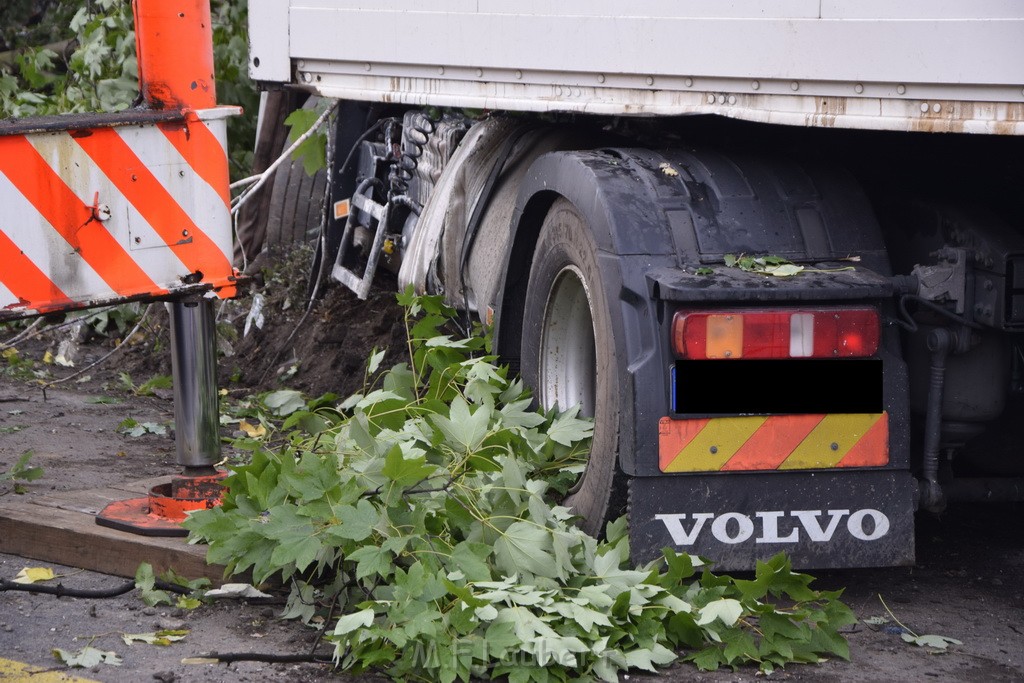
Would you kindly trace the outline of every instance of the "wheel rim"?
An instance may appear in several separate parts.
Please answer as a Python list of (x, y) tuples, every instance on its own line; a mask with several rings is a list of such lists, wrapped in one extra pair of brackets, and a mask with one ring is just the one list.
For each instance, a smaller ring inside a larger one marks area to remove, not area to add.
[(538, 365), (539, 373), (539, 401), (546, 409), (556, 405), (563, 409), (579, 405), (581, 415), (593, 417), (596, 400), (596, 346), (589, 294), (581, 272), (574, 266), (565, 266), (554, 279), (545, 308), (542, 326)]

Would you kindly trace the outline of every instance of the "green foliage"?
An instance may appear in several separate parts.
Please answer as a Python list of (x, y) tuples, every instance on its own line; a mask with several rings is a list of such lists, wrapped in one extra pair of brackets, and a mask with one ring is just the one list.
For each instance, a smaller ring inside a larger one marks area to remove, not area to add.
[(266, 407), (271, 409), (274, 414), (280, 416), (286, 416), (306, 407), (306, 402), (303, 398), (300, 392), (293, 390), (280, 390), (266, 394), (263, 398), (263, 402)]
[(137, 569), (135, 577), (136, 589), (140, 591), (140, 597), (147, 605), (152, 606), (160, 604), (172, 604), (172, 599), (168, 592), (156, 588), (156, 577), (152, 566), (148, 563), (142, 563)]
[(94, 668), (101, 664), (119, 666), (124, 662), (115, 652), (100, 650), (89, 645), (74, 652), (58, 648), (52, 650), (53, 656), (66, 665), (73, 668)]
[(30, 450), (22, 454), (11, 468), (5, 471), (0, 471), (0, 482), (9, 481), (14, 481), (14, 492), (18, 494), (23, 494), (26, 490), (22, 482), (26, 483), (37, 480), (43, 476), (44, 472), (42, 467), (29, 466), (29, 462), (34, 453)]
[[(756, 256), (725, 254), (724, 263), (726, 267), (737, 268), (746, 272), (758, 273), (776, 277), (791, 277), (803, 273), (822, 273), (848, 271), (855, 270), (853, 266), (824, 269), (811, 268), (793, 263), (787, 259), (776, 255)], [(855, 256), (838, 259), (842, 261), (858, 262), (861, 258)], [(711, 274), (699, 271), (711, 269), (699, 269), (697, 274)]]
[[(177, 574), (173, 570), (169, 570), (157, 577), (150, 563), (141, 563), (137, 569), (135, 577), (135, 584), (141, 598), (149, 607), (161, 604), (174, 605), (183, 609), (193, 609), (199, 605), (206, 589), (210, 588), (210, 581), (205, 578), (190, 580)], [(171, 584), (190, 590), (190, 595), (180, 594), (173, 599), (171, 593), (158, 587), (158, 579), (165, 584)]]
[(96, 334), (111, 336), (122, 336), (131, 330), (143, 315), (143, 307), (137, 303), (128, 303), (82, 314), (85, 322)]
[[(46, 45), (60, 40), (67, 25), (77, 10), (78, 3), (64, 2), (60, 0), (6, 0), (0, 7), (0, 51), (15, 51), (26, 46)], [(9, 61), (10, 55), (0, 54), (0, 61)]]
[[(327, 135), (322, 128), (312, 134), (296, 148), (292, 155), (295, 160), (301, 159), (306, 173), (311, 176), (326, 166), (326, 157)], [(295, 110), (284, 120), (289, 129), (288, 143), (293, 143), (311, 128), (319, 117), (328, 106), (326, 100), (321, 100), (316, 108), (304, 108)]]
[(117, 427), (117, 431), (128, 436), (137, 438), (147, 434), (162, 435), (167, 435), (167, 427), (162, 424), (150, 422), (139, 422), (130, 417), (123, 420)]
[(134, 52), (134, 35), (130, 2), (126, 0), (95, 0), (78, 8), (69, 21), (63, 37), (72, 39), (77, 46), (66, 61), (46, 46), (28, 46), (19, 51), (11, 65), (0, 65), (0, 115), (15, 117), (89, 111), (114, 111), (127, 108), (137, 95), (137, 65)]
[(782, 257), (770, 255), (757, 257), (742, 254), (738, 256), (731, 254), (725, 254), (724, 261), (726, 266), (738, 268), (747, 272), (754, 272), (781, 277), (787, 277), (795, 275), (803, 271), (805, 267), (797, 265)]
[[(948, 636), (932, 634), (919, 635), (898, 620), (879, 593), (878, 598), (888, 614), (898, 626), (902, 640), (907, 643), (922, 647), (929, 648), (933, 651), (946, 651), (950, 645), (963, 645), (962, 641)], [(889, 619), (885, 617), (873, 617), (863, 621), (873, 628), (889, 623)]]
[(22, 380), (32, 380), (44, 377), (48, 374), (45, 370), (40, 369), (37, 363), (31, 359), (21, 355), (15, 347), (9, 347), (0, 351), (0, 372), (9, 377)]
[[(47, 20), (38, 23), (59, 28), (43, 33), (38, 30), (24, 31), (17, 42), (20, 46), (7, 62), (0, 61), (0, 118), (94, 111), (117, 111), (129, 107), (138, 96), (138, 71), (130, 0), (92, 0), (75, 9), (76, 3), (43, 4), (48, 13)], [(248, 75), (247, 0), (211, 0), (218, 102), (242, 106), (246, 114), (228, 120), (231, 169), (234, 176), (248, 174), (251, 165), (259, 97)], [(15, 22), (26, 22), (32, 13), (28, 3), (21, 2), (6, 11)], [(66, 59), (46, 45), (52, 39), (74, 47)]]
[[(284, 616), (312, 623), (336, 616), (326, 628), (338, 667), (355, 671), (381, 667), (394, 677), (449, 681), (477, 676), (507, 676), (510, 681), (617, 680), (617, 671), (634, 668), (652, 671), (677, 659), (677, 648), (704, 670), (753, 662), (766, 672), (790, 662), (812, 662), (824, 655), (847, 656), (846, 644), (836, 629), (852, 620), (837, 594), (809, 590), (810, 577), (793, 573), (784, 555), (758, 566), (754, 580), (740, 581), (699, 571), (702, 560), (667, 550), (661, 560), (637, 569), (631, 565), (625, 519), (609, 525), (604, 542), (588, 536), (572, 524), (572, 512), (558, 503), (581, 470), (592, 425), (572, 412), (534, 412), (522, 382), (494, 363), (484, 338), (453, 339), (442, 331), (451, 312), (435, 297), (417, 297), (407, 291), (398, 298), (405, 307), (411, 363), (396, 364), (336, 410), (318, 401), (283, 415), (262, 415), (261, 424), (269, 425), (282, 448), (270, 450), (265, 439), (241, 438), (235, 446), (253, 453), (249, 463), (232, 469), (223, 507), (194, 513), (185, 523), (194, 541), (207, 541), (209, 562), (226, 564), (232, 573), (251, 571), (255, 583), (278, 577), (290, 583), (291, 592)], [(292, 407), (292, 397), (276, 394), (273, 404)], [(305, 413), (321, 420), (304, 424), (298, 416)], [(786, 602), (784, 611), (770, 604), (775, 598)]]
[(129, 373), (125, 372), (118, 373), (118, 382), (124, 390), (136, 396), (153, 396), (160, 389), (170, 389), (173, 385), (172, 377), (167, 375), (156, 375), (150, 378), (139, 385), (135, 384)]
[(900, 635), (904, 641), (921, 647), (925, 647), (943, 651), (947, 649), (949, 645), (963, 645), (962, 641), (950, 637), (939, 635), (918, 635), (910, 633), (904, 633)]
[(168, 646), (185, 638), (190, 631), (183, 629), (164, 629), (154, 632), (129, 634), (127, 633), (121, 634), (121, 639), (125, 644), (130, 646), (136, 643), (144, 643), (159, 646)]

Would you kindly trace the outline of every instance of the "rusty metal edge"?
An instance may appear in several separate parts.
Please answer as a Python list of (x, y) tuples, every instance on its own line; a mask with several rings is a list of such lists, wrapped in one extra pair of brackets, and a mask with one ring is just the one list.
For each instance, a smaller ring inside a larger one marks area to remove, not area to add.
[(6, 119), (0, 121), (0, 136), (67, 131), (94, 128), (136, 125), (151, 125), (161, 123), (185, 122), (185, 112), (178, 110), (157, 110), (145, 108), (135, 108), (112, 113), (82, 113)]
[[(125, 297), (112, 297), (102, 298), (86, 301), (76, 301), (62, 302), (47, 310), (29, 309), (0, 309), (0, 322), (7, 322), (20, 319), (116, 305), (134, 302), (176, 301), (183, 298), (203, 294), (220, 288), (208, 283), (200, 283), (177, 287), (167, 295), (157, 296), (150, 294), (142, 294)], [(245, 279), (239, 277), (237, 281), (228, 283), (228, 287), (243, 284)]]

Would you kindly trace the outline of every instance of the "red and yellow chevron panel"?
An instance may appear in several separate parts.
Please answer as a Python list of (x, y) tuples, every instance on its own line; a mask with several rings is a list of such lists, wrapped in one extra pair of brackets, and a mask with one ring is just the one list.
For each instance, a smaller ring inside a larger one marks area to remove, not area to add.
[(0, 127), (0, 276), (0, 319), (106, 304), (131, 299), (172, 297), (179, 294), (206, 291), (224, 297), (233, 296), (237, 277), (231, 263), (232, 237), (228, 198), (228, 165), (226, 153), (226, 119), (238, 108), (220, 107), (209, 110), (159, 114), (143, 110), (115, 114), (29, 119)]
[(689, 472), (812, 469), (848, 467), (876, 467), (888, 464), (888, 416), (885, 412), (870, 414), (827, 414), (731, 417), (688, 419), (661, 418), (659, 425), (659, 465), (662, 472)]

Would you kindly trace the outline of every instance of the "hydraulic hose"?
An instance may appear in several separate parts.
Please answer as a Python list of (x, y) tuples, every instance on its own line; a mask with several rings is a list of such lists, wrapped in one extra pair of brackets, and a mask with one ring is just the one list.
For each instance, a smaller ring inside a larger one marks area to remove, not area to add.
[(936, 328), (930, 332), (927, 341), (928, 348), (931, 353), (931, 361), (927, 402), (924, 441), (924, 456), (922, 468), (921, 495), (921, 507), (932, 512), (940, 512), (946, 508), (946, 499), (938, 480), (938, 461), (941, 442), (942, 410), (946, 361), (950, 351), (955, 345), (954, 335), (946, 328)]

